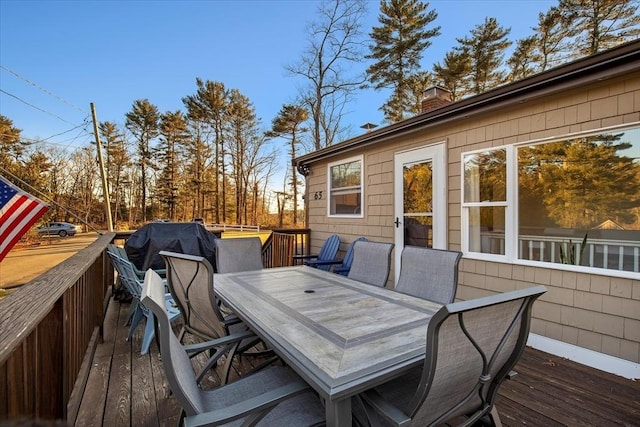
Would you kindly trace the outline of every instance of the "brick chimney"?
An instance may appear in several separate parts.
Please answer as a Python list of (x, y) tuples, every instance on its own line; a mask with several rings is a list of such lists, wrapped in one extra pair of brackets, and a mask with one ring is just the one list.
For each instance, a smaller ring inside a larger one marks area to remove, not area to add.
[(423, 92), (421, 111), (423, 113), (431, 111), (441, 107), (447, 104), (451, 103), (451, 92), (441, 87), (433, 86)]

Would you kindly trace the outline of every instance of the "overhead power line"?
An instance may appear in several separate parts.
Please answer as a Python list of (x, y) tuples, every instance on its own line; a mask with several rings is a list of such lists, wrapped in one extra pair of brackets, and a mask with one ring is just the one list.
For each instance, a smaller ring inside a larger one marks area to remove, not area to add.
[(10, 69), (0, 64), (0, 68), (10, 73), (40, 90), (45, 93), (53, 97), (75, 109), (83, 113), (88, 114), (88, 112), (77, 106), (69, 102), (47, 90), (38, 85), (25, 77)]
[(13, 94), (9, 93), (2, 89), (0, 89), (0, 92), (12, 97), (35, 109), (45, 113), (51, 115), (64, 122), (72, 125), (76, 125), (75, 124), (68, 121), (55, 114), (45, 110), (30, 103)]

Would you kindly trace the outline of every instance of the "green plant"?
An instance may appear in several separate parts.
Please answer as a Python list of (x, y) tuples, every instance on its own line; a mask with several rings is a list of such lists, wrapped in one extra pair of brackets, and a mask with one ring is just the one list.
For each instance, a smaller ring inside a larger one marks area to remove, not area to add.
[(581, 263), (583, 254), (587, 244), (588, 233), (585, 233), (584, 237), (580, 246), (580, 250), (579, 254), (576, 254), (576, 248), (571, 239), (570, 241), (569, 239), (568, 250), (566, 254), (563, 248), (564, 248), (564, 244), (560, 244), (560, 262), (563, 264), (580, 265)]

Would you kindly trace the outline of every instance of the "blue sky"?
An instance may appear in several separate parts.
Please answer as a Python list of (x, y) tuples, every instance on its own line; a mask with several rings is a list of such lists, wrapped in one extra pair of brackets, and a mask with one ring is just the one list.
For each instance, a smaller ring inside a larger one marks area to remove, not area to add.
[[(172, 1), (70, 1), (0, 0), (0, 114), (9, 117), (27, 139), (46, 139), (47, 143), (71, 149), (87, 145), (91, 139), (91, 125), (83, 127), (83, 122), (90, 117), (90, 103), (94, 103), (99, 121), (113, 121), (121, 125), (134, 100), (147, 98), (163, 112), (184, 109), (181, 99), (196, 92), (195, 78), (222, 82), (229, 88), (236, 88), (251, 100), (264, 128), (268, 128), (282, 105), (294, 101), (300, 81), (287, 75), (283, 67), (297, 61), (307, 45), (305, 27), (311, 21), (317, 19), (317, 1), (306, 0)], [(441, 26), (441, 34), (423, 56), (423, 68), (430, 70), (456, 43), (455, 39), (466, 36), (474, 26), (482, 23), (487, 16), (495, 17), (502, 26), (511, 28), (510, 40), (529, 36), (540, 12), (544, 12), (558, 1), (533, 0), (436, 0), (428, 3), (439, 14), (435, 24)], [(368, 122), (382, 124), (383, 116), (379, 108), (389, 94), (368, 89), (361, 92), (347, 110), (342, 122), (352, 127), (352, 136), (362, 132), (361, 125)], [(371, 0), (364, 28), (367, 34), (378, 24), (379, 2)]]

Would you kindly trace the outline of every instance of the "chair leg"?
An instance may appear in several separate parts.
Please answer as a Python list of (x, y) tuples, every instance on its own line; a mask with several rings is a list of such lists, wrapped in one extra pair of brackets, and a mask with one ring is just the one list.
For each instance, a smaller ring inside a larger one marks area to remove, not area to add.
[(130, 308), (127, 315), (127, 319), (125, 325), (126, 326), (130, 325), (132, 320), (135, 313), (138, 308), (138, 302), (132, 299), (131, 303)]
[(492, 425), (498, 427), (502, 427), (502, 425), (496, 406), (494, 405), (491, 410), (491, 411), (488, 415)]
[(154, 315), (150, 313), (147, 317), (143, 339), (141, 349), (141, 354), (143, 355), (147, 354), (150, 346), (150, 344), (155, 335), (155, 319)]
[(144, 316), (142, 309), (138, 306), (134, 314), (129, 331), (128, 335), (126, 339), (127, 341), (131, 340), (131, 338), (135, 330), (140, 322)]

